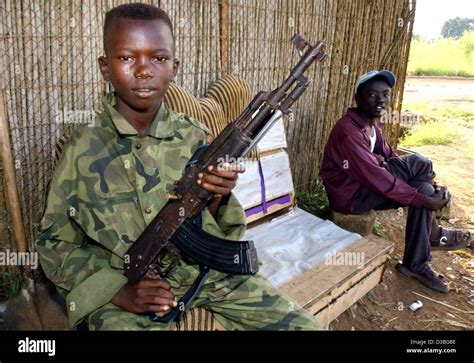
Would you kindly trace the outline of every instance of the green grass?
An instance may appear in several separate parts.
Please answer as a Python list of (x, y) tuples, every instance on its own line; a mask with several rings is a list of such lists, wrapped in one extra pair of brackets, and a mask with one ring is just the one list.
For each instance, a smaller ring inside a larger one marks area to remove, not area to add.
[(442, 76), (474, 77), (474, 31), (466, 32), (458, 41), (450, 38), (441, 38), (434, 41), (428, 41), (421, 38), (413, 40), (411, 46), (408, 67), (407, 71), (409, 75)]
[(299, 207), (308, 212), (320, 218), (324, 219), (328, 219), (330, 215), (330, 211), (329, 204), (326, 192), (322, 183), (318, 178), (315, 182), (315, 192), (312, 193), (304, 191), (300, 192), (296, 192), (296, 196), (297, 202)]
[(386, 231), (382, 225), (378, 222), (375, 222), (372, 231), (372, 233), (377, 236), (381, 238), (385, 238), (386, 236)]
[(427, 145), (446, 145), (454, 141), (455, 137), (459, 135), (460, 131), (458, 126), (465, 126), (474, 123), (474, 107), (464, 104), (459, 105), (455, 104), (415, 103), (407, 103), (403, 105), (403, 109), (411, 112), (417, 115), (420, 123), (408, 131), (399, 141), (400, 146), (405, 147), (409, 147)]
[(1, 298), (0, 300), (8, 300), (18, 295), (21, 289), (21, 280), (19, 276), (15, 274), (8, 272), (3, 272), (3, 282), (0, 286)]
[(467, 123), (474, 122), (474, 105), (471, 106), (466, 104), (448, 104), (444, 103), (440, 104), (432, 103), (403, 103), (403, 110), (408, 110), (429, 120), (439, 120), (443, 121), (450, 120), (455, 120)]
[(453, 122), (460, 125), (468, 126), (474, 124), (474, 104), (464, 103), (459, 104), (433, 103), (428, 102), (424, 103), (403, 103), (403, 110), (407, 110), (419, 116), (419, 119), (423, 121), (446, 121)]
[(440, 122), (432, 121), (426, 121), (428, 122), (423, 122), (417, 125), (406, 134), (400, 141), (400, 146), (405, 147), (409, 147), (427, 145), (446, 145), (454, 141), (459, 132), (455, 124), (444, 121)]

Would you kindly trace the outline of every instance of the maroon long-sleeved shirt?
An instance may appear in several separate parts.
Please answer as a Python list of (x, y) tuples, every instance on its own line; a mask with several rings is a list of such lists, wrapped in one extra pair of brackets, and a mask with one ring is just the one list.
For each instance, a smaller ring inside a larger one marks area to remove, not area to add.
[(326, 189), (331, 208), (338, 212), (349, 214), (358, 189), (363, 185), (382, 195), (403, 205), (412, 205), (420, 208), (424, 202), (425, 196), (402, 180), (395, 177), (381, 166), (382, 162), (398, 156), (386, 142), (379, 126), (375, 124), (376, 142), (372, 153), (370, 149), (369, 129), (355, 108), (349, 108), (346, 113), (336, 124), (332, 130), (325, 148), (320, 174)]

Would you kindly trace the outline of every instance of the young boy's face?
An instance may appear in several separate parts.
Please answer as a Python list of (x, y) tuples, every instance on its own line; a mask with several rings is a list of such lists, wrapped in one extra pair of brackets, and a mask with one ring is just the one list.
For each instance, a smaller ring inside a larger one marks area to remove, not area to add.
[(104, 79), (111, 82), (117, 94), (117, 110), (129, 112), (152, 112), (156, 111), (172, 79), (177, 72), (178, 64), (174, 57), (174, 42), (170, 28), (161, 20), (141, 20), (115, 19), (112, 24), (105, 41), (106, 57), (99, 57), (100, 69)]

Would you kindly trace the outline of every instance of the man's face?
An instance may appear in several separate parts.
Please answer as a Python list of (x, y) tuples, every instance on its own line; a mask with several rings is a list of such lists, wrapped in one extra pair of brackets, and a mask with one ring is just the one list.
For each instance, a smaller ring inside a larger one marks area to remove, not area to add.
[(112, 24), (105, 41), (106, 57), (99, 57), (100, 68), (104, 79), (111, 82), (117, 94), (117, 110), (145, 112), (155, 111), (159, 105), (168, 87), (178, 68), (178, 63), (174, 58), (174, 43), (170, 28), (162, 21), (116, 19)]
[(384, 79), (372, 79), (362, 85), (358, 94), (356, 94), (356, 100), (358, 108), (361, 111), (370, 118), (380, 118), (387, 106), (390, 100), (390, 86)]

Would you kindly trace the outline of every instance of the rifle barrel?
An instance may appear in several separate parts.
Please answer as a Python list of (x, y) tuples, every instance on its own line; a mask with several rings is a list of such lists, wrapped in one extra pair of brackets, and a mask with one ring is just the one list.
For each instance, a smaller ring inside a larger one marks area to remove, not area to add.
[[(255, 116), (243, 130), (246, 136), (253, 138), (264, 128), (266, 123), (270, 120), (276, 109), (280, 107), (283, 102), (285, 102), (282, 111), (286, 112), (289, 108), (301, 95), (310, 82), (304, 77), (304, 73), (313, 62), (317, 60), (323, 61), (328, 56), (323, 52), (325, 43), (319, 42), (314, 46), (310, 47), (303, 55), (297, 65), (292, 69), (288, 78), (284, 81), (282, 85), (264, 97), (264, 102)], [(288, 94), (288, 92), (297, 81), (297, 86)]]

